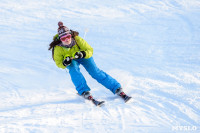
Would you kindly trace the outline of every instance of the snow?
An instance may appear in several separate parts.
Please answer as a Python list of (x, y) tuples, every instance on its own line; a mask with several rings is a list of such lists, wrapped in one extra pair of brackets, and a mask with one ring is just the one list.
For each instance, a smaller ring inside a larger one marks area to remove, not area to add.
[[(98, 1), (84, 0), (86, 1), (77, 0), (71, 1), (55, 0), (49, 1), (45, 0), (35, 1), (31, 0), (27, 1), (23, 0), (1, 0), (0, 5), (0, 41), (1, 39), (0, 57), (0, 133), (52, 133), (85, 132), (132, 133), (151, 132), (155, 133), (184, 132), (188, 132), (193, 133), (200, 132), (200, 38), (200, 0), (146, 0), (138, 1), (132, 0)], [(122, 100), (91, 78), (89, 74), (81, 66), (81, 70), (87, 80), (88, 84), (91, 88), (91, 92), (95, 98), (106, 101), (106, 105), (100, 108), (95, 106), (90, 102), (83, 99), (77, 95), (69, 75), (68, 71), (57, 68), (51, 57), (51, 51), (48, 51), (48, 46), (57, 31), (57, 22), (61, 20), (69, 28), (79, 31), (81, 36), (94, 48), (94, 58), (97, 65), (103, 70), (119, 81), (122, 85), (125, 92), (133, 97), (132, 101), (125, 104)], [(86, 35), (84, 31), (88, 31)]]

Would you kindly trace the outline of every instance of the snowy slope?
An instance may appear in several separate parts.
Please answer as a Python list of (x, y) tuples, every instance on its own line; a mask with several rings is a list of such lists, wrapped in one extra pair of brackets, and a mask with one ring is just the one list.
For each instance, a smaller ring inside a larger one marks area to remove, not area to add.
[[(79, 0), (70, 1), (58, 0), (49, 1), (45, 0), (35, 1), (31, 0), (27, 1), (23, 0), (1, 0), (0, 5), (0, 47), (0, 133), (39, 133), (98, 132), (119, 133), (164, 132), (200, 132), (200, 38), (200, 0), (137, 0), (94, 1), (88, 0), (83, 1)], [(133, 101), (126, 104), (120, 99), (98, 83), (88, 75), (86, 71), (81, 66), (81, 70), (92, 90), (93, 97), (106, 101), (106, 105), (100, 108), (95, 107), (92, 103), (86, 101), (77, 95), (69, 75), (67, 71), (57, 68), (51, 57), (51, 52), (47, 50), (53, 36), (57, 31), (57, 22), (61, 20), (67, 27), (80, 32), (80, 36), (84, 37), (85, 31), (88, 30), (85, 39), (94, 49), (94, 58), (98, 66), (103, 70), (118, 80), (122, 85), (126, 93), (133, 97)]]

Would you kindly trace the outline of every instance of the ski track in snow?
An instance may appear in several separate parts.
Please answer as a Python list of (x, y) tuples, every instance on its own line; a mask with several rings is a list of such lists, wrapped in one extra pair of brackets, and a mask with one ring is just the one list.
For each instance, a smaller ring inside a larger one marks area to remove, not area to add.
[[(70, 1), (54, 0), (50, 2), (45, 0), (37, 1), (30, 1), (2, 0), (0, 4), (0, 26), (1, 30), (0, 69), (0, 133), (43, 133), (90, 132), (122, 133), (161, 132), (189, 132), (193, 133), (200, 132), (200, 62), (200, 23), (200, 0), (161, 0), (155, 1), (151, 0), (135, 1), (124, 1), (120, 0), (112, 1)], [(48, 46), (57, 30), (57, 22), (61, 20), (71, 29), (79, 31), (82, 38), (86, 29), (89, 30), (85, 39), (94, 49), (94, 58), (98, 66), (115, 78), (121, 83), (126, 93), (132, 96), (132, 100), (126, 104), (119, 98), (92, 79), (82, 67), (80, 67), (91, 89), (92, 94), (97, 99), (106, 101), (105, 106), (100, 107), (96, 107), (90, 102), (78, 96), (70, 79), (69, 73), (57, 68), (51, 57), (51, 52), (47, 50)]]

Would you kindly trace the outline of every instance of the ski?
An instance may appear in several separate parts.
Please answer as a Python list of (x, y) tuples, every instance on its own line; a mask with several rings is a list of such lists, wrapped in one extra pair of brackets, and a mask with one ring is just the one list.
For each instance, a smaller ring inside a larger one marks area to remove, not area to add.
[[(95, 106), (102, 107), (100, 106), (104, 105), (105, 101), (99, 101), (95, 99), (90, 95), (88, 97), (84, 97), (84, 96), (82, 97), (90, 101), (92, 101), (92, 102)], [(83, 96), (81, 95), (80, 95), (77, 93), (79, 96)]]
[(132, 97), (129, 96), (125, 94), (122, 90), (122, 88), (118, 88), (116, 91), (116, 94), (121, 97), (124, 101), (125, 103), (129, 101)]
[(131, 97), (127, 95), (123, 92), (122, 91), (119, 95), (124, 101), (125, 103), (129, 101), (132, 97)]
[(101, 107), (103, 104), (104, 106), (105, 101), (100, 101), (93, 99), (91, 99), (94, 105)]
[(123, 97), (125, 103), (129, 101), (132, 97), (126, 95), (126, 96)]

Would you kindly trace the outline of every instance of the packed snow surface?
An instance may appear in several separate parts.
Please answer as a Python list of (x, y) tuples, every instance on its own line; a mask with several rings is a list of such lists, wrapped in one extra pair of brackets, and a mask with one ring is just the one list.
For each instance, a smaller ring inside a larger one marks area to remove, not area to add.
[[(69, 1), (59, 0), (42, 0), (38, 1), (30, 0), (1, 0), (0, 5), (0, 86), (0, 133), (76, 133), (80, 132), (91, 133), (143, 133), (148, 132), (152, 133), (187, 132), (193, 133), (200, 132), (200, 0), (117, 0), (111, 1), (73, 0)], [(81, 71), (85, 77), (94, 97), (100, 100), (105, 100), (106, 104), (102, 107), (96, 107), (90, 102), (77, 95), (75, 88), (71, 81), (70, 76), (67, 70), (57, 68), (51, 56), (51, 51), (48, 51), (48, 47), (53, 37), (57, 32), (57, 25), (58, 21), (63, 21), (64, 25), (71, 29), (79, 31), (80, 35), (93, 47), (94, 51), (93, 56), (98, 67), (116, 79), (121, 83), (124, 90), (128, 95), (132, 96), (132, 101), (125, 104), (118, 96), (114, 95), (108, 90), (91, 78), (89, 74), (81, 66)]]

